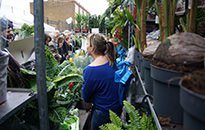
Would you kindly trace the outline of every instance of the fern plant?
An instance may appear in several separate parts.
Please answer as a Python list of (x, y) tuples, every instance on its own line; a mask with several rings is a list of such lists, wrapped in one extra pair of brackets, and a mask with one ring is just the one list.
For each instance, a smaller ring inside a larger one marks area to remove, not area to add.
[(157, 130), (157, 128), (155, 124), (152, 116), (150, 114), (148, 117), (148, 115), (144, 113), (141, 117), (139, 113), (135, 108), (135, 107), (128, 102), (127, 101), (123, 101), (123, 103), (127, 112), (129, 117), (129, 121), (127, 123), (123, 123), (120, 119), (115, 113), (110, 110), (109, 111), (111, 123), (108, 123), (101, 126), (100, 127), (101, 130), (124, 130), (122, 129), (131, 130)]

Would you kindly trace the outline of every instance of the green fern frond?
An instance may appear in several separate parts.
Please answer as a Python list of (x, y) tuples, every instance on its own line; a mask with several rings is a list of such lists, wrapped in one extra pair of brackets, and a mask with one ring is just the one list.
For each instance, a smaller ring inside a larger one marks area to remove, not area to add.
[(146, 130), (148, 128), (149, 122), (148, 116), (145, 114), (143, 114), (141, 119), (140, 122), (142, 130)]
[(106, 125), (102, 125), (98, 128), (100, 128), (100, 130), (109, 130), (107, 126)]
[(138, 112), (133, 105), (132, 105), (127, 101), (123, 101), (123, 103), (128, 114), (130, 119), (131, 126), (135, 129), (136, 128), (137, 129), (141, 129), (140, 120), (141, 117), (140, 116)]
[(99, 127), (101, 128), (99, 129), (104, 130), (123, 130), (121, 128), (112, 123), (108, 123)]
[(111, 122), (115, 125), (121, 128), (122, 128), (122, 123), (120, 119), (117, 115), (117, 114), (113, 112), (110, 110), (109, 109), (110, 118)]

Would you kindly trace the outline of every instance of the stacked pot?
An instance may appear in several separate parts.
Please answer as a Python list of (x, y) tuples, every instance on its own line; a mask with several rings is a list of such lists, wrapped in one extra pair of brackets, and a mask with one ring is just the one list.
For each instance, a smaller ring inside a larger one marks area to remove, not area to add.
[[(185, 75), (191, 73), (192, 69), (188, 68), (194, 65), (196, 69), (203, 62), (205, 55), (205, 42), (203, 37), (193, 33), (189, 33), (177, 33), (167, 38), (167, 40), (163, 41), (157, 49), (153, 57), (153, 61), (151, 67), (151, 76), (153, 80), (153, 89), (154, 107), (156, 112), (158, 116), (169, 117), (173, 123), (184, 124), (184, 130), (198, 129), (197, 130), (205, 129), (205, 122), (203, 112), (201, 116), (203, 119), (199, 121), (202, 123), (192, 123), (190, 127), (190, 122), (196, 122), (190, 119), (197, 119), (200, 114), (199, 111), (205, 109), (205, 103), (201, 102), (198, 102), (200, 107), (196, 107), (195, 100), (196, 97), (188, 97), (188, 96), (187, 89), (183, 87), (180, 87), (179, 83), (181, 78)], [(196, 116), (190, 115), (191, 109), (197, 112), (192, 112), (199, 114)], [(174, 70), (170, 69), (172, 68), (177, 68)], [(180, 68), (177, 66), (183, 66)], [(202, 98), (205, 99), (205, 97)], [(195, 109), (192, 108), (197, 108)]]

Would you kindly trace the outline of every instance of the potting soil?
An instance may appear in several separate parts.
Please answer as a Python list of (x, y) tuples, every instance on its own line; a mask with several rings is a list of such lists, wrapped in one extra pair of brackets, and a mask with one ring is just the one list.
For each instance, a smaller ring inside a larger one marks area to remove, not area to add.
[(168, 65), (168, 64), (155, 60), (152, 60), (152, 64), (159, 67), (163, 68), (177, 71), (183, 73), (188, 72), (186, 73), (191, 72), (201, 69), (203, 69), (204, 65), (203, 67), (203, 62), (196, 63), (187, 65), (183, 65), (171, 64)]
[(196, 71), (190, 74), (186, 75), (182, 78), (182, 85), (190, 90), (191, 90), (197, 93), (205, 96), (205, 70), (199, 70), (197, 71)]

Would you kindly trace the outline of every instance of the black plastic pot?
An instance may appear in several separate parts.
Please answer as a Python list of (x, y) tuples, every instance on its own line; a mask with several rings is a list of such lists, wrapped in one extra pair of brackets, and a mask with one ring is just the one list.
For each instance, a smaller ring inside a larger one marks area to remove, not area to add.
[(140, 55), (142, 54), (137, 51), (136, 54), (136, 62), (135, 60), (136, 64), (136, 65), (138, 69), (138, 71), (140, 71), (139, 67), (140, 69)]
[(181, 80), (180, 83), (180, 103), (184, 111), (184, 130), (205, 130), (205, 96), (203, 96), (192, 91), (188, 89), (181, 85)]
[(151, 95), (153, 94), (152, 79), (150, 73), (150, 64), (151, 64), (149, 59), (145, 58), (143, 58), (143, 62), (144, 72), (144, 77), (145, 87), (148, 93)]
[(153, 96), (154, 100), (153, 101), (154, 103), (154, 107), (158, 116), (169, 117), (171, 118), (171, 122), (180, 124), (183, 123), (183, 110), (179, 102), (179, 89), (180, 91), (179, 82), (179, 78), (176, 80), (177, 77), (182, 77), (183, 75), (183, 74), (176, 71), (169, 70), (158, 67), (155, 66), (151, 64), (151, 76), (153, 80)]

